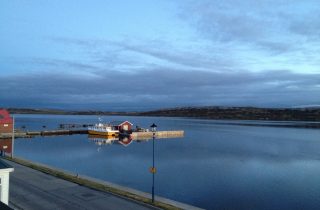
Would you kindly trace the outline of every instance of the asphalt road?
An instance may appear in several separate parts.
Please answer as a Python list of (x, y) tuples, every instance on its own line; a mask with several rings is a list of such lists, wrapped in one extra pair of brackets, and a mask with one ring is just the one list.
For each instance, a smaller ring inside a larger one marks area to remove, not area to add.
[(15, 209), (34, 210), (64, 210), (62, 209), (71, 210), (75, 209), (80, 210), (84, 209), (101, 210), (133, 210), (137, 209), (146, 210), (154, 209), (154, 208), (123, 198), (107, 193), (98, 191), (67, 181), (54, 177), (15, 163), (14, 162), (6, 161), (6, 162), (14, 167), (14, 171), (10, 175), (10, 189), (9, 206)]

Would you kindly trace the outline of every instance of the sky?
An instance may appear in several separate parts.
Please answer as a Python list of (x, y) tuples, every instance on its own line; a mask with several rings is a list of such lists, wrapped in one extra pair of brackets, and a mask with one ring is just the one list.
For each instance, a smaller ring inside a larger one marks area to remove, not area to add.
[(245, 106), (268, 107), (290, 107), (313, 106), (320, 105), (320, 1), (316, 0), (140, 0), (133, 1), (121, 0), (55, 0), (49, 1), (1, 0), (0, 8), (0, 107), (48, 108), (78, 110), (135, 111), (184, 106)]

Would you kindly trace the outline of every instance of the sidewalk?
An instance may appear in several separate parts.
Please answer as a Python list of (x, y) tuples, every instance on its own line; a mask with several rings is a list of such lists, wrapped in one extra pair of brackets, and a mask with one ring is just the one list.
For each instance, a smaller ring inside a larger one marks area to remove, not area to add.
[(88, 209), (97, 210), (101, 209), (106, 210), (126, 210), (128, 209), (133, 210), (138, 209), (144, 210), (157, 209), (150, 206), (131, 200), (116, 196), (112, 194), (95, 190), (67, 181), (46, 174), (7, 160), (4, 161), (6, 162), (14, 167), (14, 172), (10, 174), (10, 189), (9, 206), (15, 209), (34, 210), (52, 210), (57, 209), (61, 210), (64, 209), (68, 210), (79, 209)]

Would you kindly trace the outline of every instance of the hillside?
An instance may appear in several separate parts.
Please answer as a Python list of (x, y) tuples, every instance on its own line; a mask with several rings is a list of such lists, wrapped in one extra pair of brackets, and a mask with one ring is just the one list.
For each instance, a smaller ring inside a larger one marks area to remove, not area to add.
[(187, 117), (208, 119), (251, 120), (264, 120), (287, 121), (320, 121), (320, 108), (266, 108), (244, 107), (179, 107), (181, 108), (164, 109), (142, 112), (119, 112), (97, 111), (68, 111), (60, 110), (38, 109), (28, 109), (8, 108), (9, 112), (13, 114), (51, 114), (74, 115), (115, 115), (138, 116), (156, 116), (179, 117)]
[(267, 120), (284, 121), (288, 120), (293, 121), (320, 121), (320, 108), (301, 108), (297, 109), (283, 108), (265, 108), (243, 107), (184, 107), (182, 108), (166, 109), (144, 112), (139, 113), (139, 115), (144, 116), (158, 116), (181, 117), (189, 117), (209, 119), (225, 119), (248, 120)]
[(20, 108), (8, 108), (8, 111), (12, 114), (47, 114), (66, 115), (130, 115), (135, 113), (133, 112), (128, 113), (126, 112), (117, 112), (99, 111), (94, 111), (90, 110), (84, 111), (70, 111), (64, 110), (46, 109), (38, 109)]

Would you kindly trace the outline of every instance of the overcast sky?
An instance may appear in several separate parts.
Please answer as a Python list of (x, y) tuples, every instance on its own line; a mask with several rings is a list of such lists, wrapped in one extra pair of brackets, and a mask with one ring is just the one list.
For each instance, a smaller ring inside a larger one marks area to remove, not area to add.
[(53, 1), (1, 0), (0, 8), (0, 107), (58, 108), (63, 109), (132, 110), (144, 110), (165, 107), (188, 106), (222, 106), (291, 107), (320, 104), (320, 0), (146, 0), (79, 0)]

